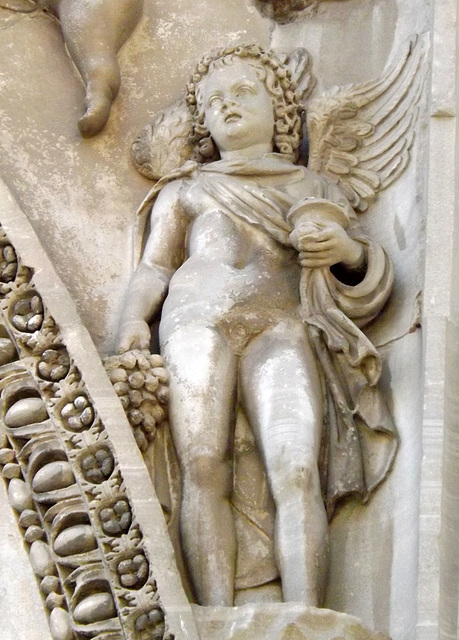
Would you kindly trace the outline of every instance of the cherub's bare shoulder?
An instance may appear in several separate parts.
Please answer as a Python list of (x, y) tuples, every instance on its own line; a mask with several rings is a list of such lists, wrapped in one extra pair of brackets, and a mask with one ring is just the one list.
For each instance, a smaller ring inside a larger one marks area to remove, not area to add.
[(183, 198), (188, 190), (187, 179), (179, 178), (169, 182), (162, 187), (157, 196), (154, 208), (162, 208), (165, 206), (171, 207), (172, 206), (179, 206), (183, 204)]
[(158, 195), (158, 199), (175, 199), (179, 197), (184, 185), (184, 179), (176, 179), (171, 181), (164, 185)]

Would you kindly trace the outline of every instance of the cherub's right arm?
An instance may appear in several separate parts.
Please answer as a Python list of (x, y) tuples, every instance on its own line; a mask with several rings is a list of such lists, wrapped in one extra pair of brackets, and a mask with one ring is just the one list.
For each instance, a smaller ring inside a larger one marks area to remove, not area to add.
[(132, 349), (148, 348), (150, 341), (150, 330), (148, 324), (158, 312), (167, 294), (168, 285), (173, 274), (182, 263), (185, 255), (185, 242), (187, 227), (187, 220), (180, 202), (180, 192), (183, 183), (178, 180), (165, 186), (158, 196), (151, 214), (151, 231), (140, 263), (131, 279), (120, 323), (118, 335), (118, 351), (123, 352)]

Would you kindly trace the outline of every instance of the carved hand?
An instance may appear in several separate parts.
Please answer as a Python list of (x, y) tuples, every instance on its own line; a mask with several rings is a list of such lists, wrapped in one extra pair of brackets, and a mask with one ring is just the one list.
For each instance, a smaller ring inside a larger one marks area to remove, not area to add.
[(150, 344), (151, 334), (149, 325), (144, 320), (135, 320), (124, 323), (120, 326), (118, 338), (118, 353), (123, 353), (135, 349), (148, 349)]
[(313, 223), (305, 223), (299, 225), (290, 235), (290, 239), (293, 245), (299, 252), (299, 257), (301, 265), (308, 268), (326, 268), (339, 263), (348, 269), (357, 269), (363, 264), (365, 257), (364, 249), (360, 243), (352, 239), (342, 227), (335, 223), (329, 223), (325, 228)]

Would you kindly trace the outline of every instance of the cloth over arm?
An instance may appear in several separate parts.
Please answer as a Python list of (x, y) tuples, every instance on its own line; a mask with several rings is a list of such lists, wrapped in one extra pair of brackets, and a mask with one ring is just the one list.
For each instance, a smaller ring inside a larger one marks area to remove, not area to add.
[(374, 243), (361, 233), (355, 213), (335, 185), (319, 184), (317, 197), (326, 199), (340, 207), (348, 220), (348, 234), (363, 245), (365, 253), (365, 269), (357, 284), (348, 284), (348, 278), (339, 278), (339, 269), (327, 268), (303, 269), (300, 287), (302, 316), (306, 325), (324, 377), (327, 403), (327, 418), (321, 464), (323, 493), (328, 515), (332, 517), (337, 501), (351, 494), (358, 495), (364, 502), (386, 476), (394, 458), (398, 444), (396, 430), (378, 387), (382, 367), (380, 355), (361, 329), (378, 315), (389, 297), (393, 284), (393, 269), (391, 261), (380, 245)]

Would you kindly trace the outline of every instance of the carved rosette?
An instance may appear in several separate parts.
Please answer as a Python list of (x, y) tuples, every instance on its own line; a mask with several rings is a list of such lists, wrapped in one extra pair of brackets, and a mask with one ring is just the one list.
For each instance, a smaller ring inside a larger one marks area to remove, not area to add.
[(173, 638), (167, 631), (167, 624), (138, 525), (107, 435), (79, 371), (68, 352), (58, 328), (34, 286), (32, 271), (22, 263), (4, 232), (0, 228), (0, 382), (1, 402), (0, 467), (7, 486), (10, 503), (16, 514), (47, 611), (53, 640), (79, 640), (87, 637), (102, 640), (160, 640)]

